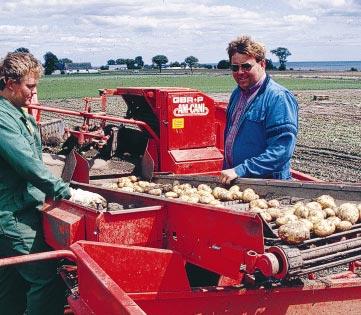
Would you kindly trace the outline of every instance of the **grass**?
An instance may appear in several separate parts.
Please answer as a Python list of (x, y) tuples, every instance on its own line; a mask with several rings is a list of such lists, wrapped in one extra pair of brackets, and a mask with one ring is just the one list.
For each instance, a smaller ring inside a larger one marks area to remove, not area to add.
[[(106, 75), (94, 74), (92, 75), (79, 75), (51, 76), (43, 77), (40, 82), (38, 90), (39, 94), (39, 99), (43, 100), (60, 99), (89, 97), (98, 95), (98, 89), (122, 87), (138, 87), (143, 86), (162, 87), (169, 86), (188, 87), (200, 90), (209, 93), (230, 93), (235, 86), (235, 84), (231, 75), (211, 75), (209, 74), (197, 75), (119, 75), (108, 74)], [(361, 89), (361, 80), (349, 79), (300, 78), (282, 77), (278, 77), (274, 74), (273, 78), (279, 83), (293, 91), (302, 90), (318, 90), (341, 89)]]

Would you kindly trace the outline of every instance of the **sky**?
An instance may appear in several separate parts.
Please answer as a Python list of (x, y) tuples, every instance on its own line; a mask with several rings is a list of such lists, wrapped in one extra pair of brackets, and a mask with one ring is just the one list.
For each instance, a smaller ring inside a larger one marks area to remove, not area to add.
[(159, 54), (167, 56), (169, 62), (182, 61), (187, 57), (192, 55), (199, 59), (199, 63), (214, 63), (227, 58), (226, 48), (229, 42), (240, 35), (248, 35), (264, 44), (267, 49), (267, 58), (278, 61), (277, 57), (269, 52), (278, 47), (286, 47), (292, 54), (287, 61), (340, 61), (361, 60), (361, 0), (231, 0), (227, 1), (213, 0), (150, 0), (0, 0), (0, 57), (20, 47), (27, 47), (41, 62), (45, 53), (50, 51), (59, 58), (68, 58), (75, 62), (91, 62), (93, 66), (104, 65), (110, 59), (143, 57), (145, 64), (151, 64), (152, 57)]

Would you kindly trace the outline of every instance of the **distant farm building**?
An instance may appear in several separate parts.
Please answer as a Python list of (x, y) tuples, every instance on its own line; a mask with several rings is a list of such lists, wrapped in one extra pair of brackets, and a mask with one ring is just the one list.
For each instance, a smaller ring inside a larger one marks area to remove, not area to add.
[(86, 74), (87, 73), (97, 73), (98, 71), (97, 69), (93, 69), (90, 62), (84, 62), (82, 63), (66, 63), (64, 68), (65, 73), (69, 74), (82, 73)]
[(109, 69), (110, 71), (123, 70), (127, 70), (127, 65), (125, 64), (118, 64), (114, 65), (109, 65)]

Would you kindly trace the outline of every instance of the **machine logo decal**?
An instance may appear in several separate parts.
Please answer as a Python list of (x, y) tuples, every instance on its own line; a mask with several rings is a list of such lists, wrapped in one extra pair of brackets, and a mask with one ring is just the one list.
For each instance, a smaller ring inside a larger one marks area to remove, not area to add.
[(172, 99), (173, 104), (177, 106), (178, 107), (174, 108), (173, 113), (175, 117), (188, 116), (203, 116), (208, 115), (209, 111), (209, 108), (205, 106), (204, 100), (203, 96), (192, 97), (180, 96), (182, 97), (176, 96), (175, 95)]

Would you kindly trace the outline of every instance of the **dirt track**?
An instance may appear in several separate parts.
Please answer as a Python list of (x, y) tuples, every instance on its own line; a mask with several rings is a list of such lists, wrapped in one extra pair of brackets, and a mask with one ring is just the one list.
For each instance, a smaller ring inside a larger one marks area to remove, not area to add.
[[(319, 90), (315, 91), (297, 91), (296, 96), (300, 105), (299, 123), (300, 127), (298, 141), (292, 165), (294, 169), (307, 173), (323, 180), (330, 181), (361, 182), (361, 90), (334, 90), (322, 91)], [(48, 106), (63, 107), (75, 110), (82, 110), (82, 100), (59, 100), (46, 102)], [(119, 97), (109, 103), (109, 114), (122, 116), (125, 112), (125, 106)], [(215, 93), (209, 95), (218, 100), (227, 101), (230, 96), (227, 94)], [(321, 101), (313, 100), (314, 95), (328, 95), (329, 99)], [(78, 119), (72, 119), (68, 124), (75, 124)], [(52, 115), (47, 115), (47, 117), (55, 117)]]

